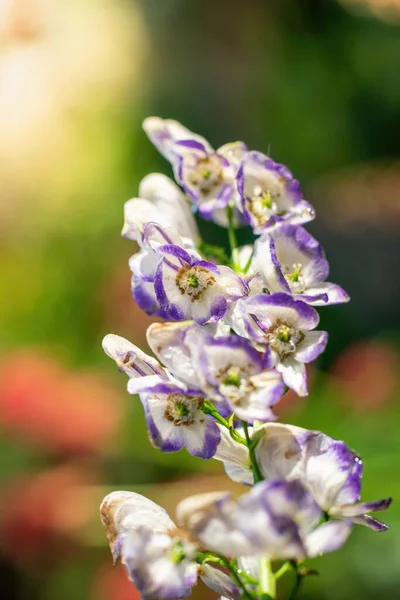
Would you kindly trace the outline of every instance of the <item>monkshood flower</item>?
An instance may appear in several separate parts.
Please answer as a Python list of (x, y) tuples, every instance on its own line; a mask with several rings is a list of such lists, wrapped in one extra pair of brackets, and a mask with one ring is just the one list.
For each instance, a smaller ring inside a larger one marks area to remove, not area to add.
[(251, 265), (251, 269), (262, 274), (264, 285), (270, 293), (279, 292), (287, 293), (309, 304), (316, 305), (325, 305), (341, 303), (349, 301), (349, 297), (343, 289), (337, 285), (326, 281), (329, 273), (329, 265), (321, 246), (303, 227), (288, 224), (263, 235), (255, 241), (254, 254)]
[(239, 162), (248, 150), (244, 142), (237, 142), (226, 144), (215, 151), (203, 137), (193, 133), (175, 121), (152, 117), (144, 120), (143, 127), (149, 138), (156, 147), (171, 163), (174, 170), (175, 177), (198, 209), (202, 217), (208, 220), (212, 220), (223, 226), (227, 226), (226, 208), (229, 202), (234, 200), (237, 195), (235, 177)]
[(122, 236), (128, 239), (138, 241), (144, 225), (148, 222), (155, 222), (162, 226), (178, 232), (183, 239), (186, 247), (194, 246), (199, 240), (199, 234), (195, 220), (189, 204), (185, 196), (173, 181), (164, 175), (157, 173), (152, 173), (144, 178), (139, 185), (139, 196), (126, 202), (124, 208), (124, 225), (122, 231)]
[(133, 394), (138, 394), (144, 407), (147, 425), (151, 441), (158, 448), (166, 452), (177, 451), (185, 447), (191, 454), (205, 459), (210, 458), (214, 455), (220, 439), (220, 432), (213, 418), (203, 413), (201, 409), (204, 402), (204, 396), (199, 388), (187, 385), (174, 377), (153, 358), (142, 352), (135, 346), (123, 338), (110, 333), (103, 339), (103, 347), (107, 355), (117, 362), (118, 366), (129, 375), (128, 391)]
[(231, 494), (224, 492), (220, 493), (202, 494), (183, 500), (177, 507), (177, 519), (203, 544), (215, 552), (228, 556), (256, 556), (274, 559), (299, 559), (336, 550), (346, 541), (351, 529), (350, 523), (342, 522), (335, 522), (319, 525), (323, 514), (310, 492), (298, 481), (277, 481), (257, 483), (251, 490), (236, 501), (232, 500)]
[(290, 295), (283, 293), (269, 294), (258, 294), (238, 301), (235, 309), (241, 318), (233, 322), (234, 328), (236, 323), (240, 329), (238, 333), (247, 337), (259, 348), (265, 347), (266, 359), (282, 374), (283, 382), (300, 396), (308, 395), (305, 365), (314, 360), (325, 350), (328, 338), (327, 331), (311, 331), (319, 324), (319, 316), (316, 310), (305, 303), (294, 299)]
[(363, 467), (360, 457), (344, 443), (317, 431), (312, 431), (289, 425), (269, 423), (262, 427), (263, 433), (257, 446), (256, 456), (261, 473), (267, 480), (283, 479), (290, 480), (299, 479), (310, 491), (318, 504), (325, 513), (334, 518), (342, 519), (367, 526), (376, 531), (385, 531), (388, 527), (367, 513), (388, 509), (391, 502), (391, 498), (369, 502), (359, 502)]
[(251, 422), (255, 420), (267, 421), (276, 419), (271, 409), (284, 393), (284, 386), (281, 377), (266, 360), (266, 355), (256, 351), (246, 339), (232, 335), (215, 337), (191, 321), (181, 324), (153, 324), (148, 328), (147, 337), (151, 349), (178, 379), (201, 390), (202, 395), (215, 403), (221, 414), (226, 415), (234, 412), (238, 418)]
[(185, 539), (179, 532), (175, 524), (164, 509), (143, 496), (132, 492), (118, 491), (110, 494), (104, 498), (100, 508), (101, 520), (106, 530), (114, 560), (120, 559), (127, 569), (130, 578), (139, 591), (143, 600), (158, 600), (162, 598), (187, 598), (191, 593), (192, 587), (197, 583), (199, 566), (194, 562), (196, 547)]
[(226, 403), (238, 418), (251, 422), (255, 420), (266, 421), (275, 420), (275, 416), (271, 409), (280, 399), (284, 393), (284, 386), (281, 376), (272, 366), (271, 354), (257, 352), (247, 340), (236, 335), (232, 335), (216, 338), (202, 335), (197, 328), (187, 332), (185, 341), (191, 352), (192, 360), (201, 383), (202, 390), (207, 397), (213, 401)]
[(201, 259), (197, 254), (187, 251), (179, 246), (171, 244), (159, 247), (157, 251), (160, 257), (160, 261), (157, 267), (154, 284), (156, 296), (161, 308), (170, 320), (181, 320), (192, 319), (201, 325), (222, 319), (228, 310), (228, 304), (248, 294), (248, 287), (240, 277), (229, 267), (212, 263)]
[(259, 152), (252, 151), (244, 155), (237, 173), (237, 184), (240, 197), (239, 208), (246, 222), (253, 227), (255, 233), (259, 234), (277, 227), (285, 223), (300, 224), (307, 223), (315, 218), (315, 212), (312, 206), (304, 200), (298, 181), (294, 179), (291, 172), (286, 166), (277, 163), (267, 156)]
[[(160, 246), (174, 244), (184, 247), (185, 241), (175, 230), (169, 228), (163, 227), (157, 223), (151, 221), (141, 225), (141, 229), (137, 233), (137, 242), (142, 249), (130, 258), (129, 265), (132, 273), (131, 282), (131, 288), (132, 296), (140, 308), (150, 315), (159, 316), (166, 318), (166, 313), (161, 307), (156, 295), (154, 286), (155, 282), (157, 267), (160, 261), (160, 257), (157, 251)], [(193, 243), (186, 238), (188, 245)]]

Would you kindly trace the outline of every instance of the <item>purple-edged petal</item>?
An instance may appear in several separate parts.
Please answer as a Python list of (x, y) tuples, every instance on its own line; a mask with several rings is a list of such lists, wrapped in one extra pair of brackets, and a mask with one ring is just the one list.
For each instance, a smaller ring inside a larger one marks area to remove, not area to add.
[(328, 333), (324, 331), (310, 331), (305, 334), (303, 341), (299, 343), (296, 349), (296, 360), (306, 364), (314, 360), (325, 350), (328, 340)]
[(131, 282), (131, 289), (132, 297), (140, 308), (149, 315), (154, 316), (164, 316), (164, 313), (161, 308), (155, 294), (154, 283), (144, 281), (136, 275), (132, 273)]
[(283, 165), (279, 164), (260, 152), (249, 152), (243, 158), (237, 172), (237, 183), (239, 194), (241, 198), (240, 208), (246, 221), (254, 228), (255, 234), (274, 228), (287, 222), (292, 223), (304, 223), (314, 218), (315, 214), (311, 206), (302, 199), (302, 195), (298, 181), (294, 179), (290, 171)]
[(209, 146), (207, 141), (202, 137), (192, 132), (177, 121), (170, 119), (162, 119), (158, 117), (147, 117), (143, 123), (143, 128), (150, 140), (164, 157), (173, 162), (174, 158), (174, 146), (176, 141), (192, 139), (197, 141), (205, 146)]
[(275, 480), (271, 481), (264, 481), (257, 485), (253, 495), (258, 498), (268, 509), (273, 516), (290, 518), (298, 525), (300, 532), (303, 536), (308, 534), (320, 521), (322, 516), (322, 512), (312, 495), (301, 482), (300, 480), (284, 481), (286, 480)]
[(347, 522), (331, 521), (321, 525), (308, 535), (305, 542), (308, 556), (313, 557), (339, 549), (347, 540), (351, 532), (351, 523)]
[(268, 234), (264, 234), (256, 240), (254, 247), (254, 255), (252, 261), (252, 269), (261, 273), (266, 287), (271, 293), (278, 292), (291, 293), (289, 285), (283, 274), (280, 262), (278, 258), (273, 237)]
[[(307, 296), (316, 298), (312, 300), (308, 299), (306, 301), (316, 306), (331, 305), (333, 304), (346, 303), (350, 300), (350, 298), (346, 291), (338, 285), (329, 282), (325, 282), (317, 285), (314, 285), (307, 289)], [(326, 295), (326, 300), (322, 297)]]
[(189, 316), (189, 312), (190, 300), (183, 296), (180, 292), (179, 288), (176, 284), (176, 278), (178, 269), (164, 258), (159, 263), (156, 271), (154, 287), (157, 299), (163, 311), (167, 314), (169, 319), (174, 320), (183, 320)]
[(165, 413), (167, 405), (166, 396), (154, 396), (150, 394), (142, 394), (140, 397), (144, 408), (147, 426), (150, 439), (154, 446), (164, 452), (172, 452), (181, 450), (184, 446), (184, 441), (181, 429), (165, 418)]
[(167, 379), (158, 375), (150, 376), (132, 379), (129, 379), (127, 389), (130, 394), (152, 393), (155, 394), (173, 394), (198, 395), (200, 391), (198, 388), (189, 387), (185, 384), (174, 378)]
[(342, 518), (351, 518), (361, 516), (365, 514), (365, 513), (376, 512), (388, 509), (392, 501), (392, 497), (376, 501), (364, 502), (353, 504), (338, 506), (333, 507), (330, 511), (332, 515), (336, 516), (340, 516)]
[(294, 300), (290, 295), (283, 293), (275, 293), (271, 295), (261, 294), (249, 297), (246, 301), (246, 307), (249, 313), (251, 313), (271, 324), (279, 319), (284, 323), (295, 326), (302, 330), (310, 330), (315, 328), (319, 322), (319, 316), (317, 311), (303, 302)]
[(282, 397), (285, 390), (283, 381), (279, 374), (275, 371), (266, 371), (258, 375), (251, 377), (249, 381), (251, 386), (254, 386), (253, 391), (247, 394), (240, 402), (236, 403), (234, 407), (237, 417), (249, 422), (258, 421), (273, 421), (277, 418), (274, 414), (271, 409)]
[(144, 353), (137, 347), (124, 338), (114, 334), (109, 334), (104, 337), (102, 344), (103, 349), (107, 355), (115, 361), (120, 369), (126, 373), (132, 378), (141, 377), (151, 375), (160, 375), (164, 377), (165, 373), (158, 361)]
[[(129, 576), (139, 591), (143, 600), (176, 599), (187, 598), (191, 593), (191, 589), (197, 582), (199, 568), (194, 560), (193, 551), (188, 542), (177, 537), (173, 538), (170, 533), (158, 534), (144, 527), (139, 527), (128, 534), (123, 542), (122, 551), (122, 561), (128, 571)], [(173, 560), (175, 548), (184, 553), (182, 559), (178, 561)], [(185, 556), (185, 549), (189, 546), (189, 558)]]
[(203, 414), (200, 409), (203, 400), (199, 397), (180, 395), (175, 391), (171, 394), (141, 394), (140, 398), (145, 409), (146, 419), (151, 440), (155, 446), (165, 452), (176, 451), (184, 447), (193, 455), (207, 459), (214, 455), (220, 440), (220, 432), (214, 420), (209, 416)]
[(226, 298), (217, 292), (213, 294), (208, 294), (202, 303), (200, 302), (193, 303), (191, 310), (191, 316), (195, 322), (200, 325), (204, 325), (207, 323), (214, 323), (223, 318), (226, 313), (228, 307)]
[(221, 438), (219, 429), (214, 419), (206, 414), (199, 417), (196, 425), (184, 427), (183, 430), (183, 436), (186, 448), (191, 455), (205, 459), (209, 459), (214, 456)]
[[(285, 292), (296, 295), (301, 299), (305, 295), (311, 295), (308, 290), (312, 286), (319, 284), (325, 280), (329, 272), (329, 266), (321, 246), (303, 227), (289, 224), (284, 224), (270, 232), (264, 234), (255, 242), (255, 252), (252, 266), (262, 273), (266, 286), (270, 292)], [(322, 296), (318, 292), (316, 296)]]
[(367, 514), (361, 515), (357, 517), (353, 517), (350, 522), (368, 527), (374, 531), (379, 532), (387, 531), (389, 528), (389, 526), (375, 518)]

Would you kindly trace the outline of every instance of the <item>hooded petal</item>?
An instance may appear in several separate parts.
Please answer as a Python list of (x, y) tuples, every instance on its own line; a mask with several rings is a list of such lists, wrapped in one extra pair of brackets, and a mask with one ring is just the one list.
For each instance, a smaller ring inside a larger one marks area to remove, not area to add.
[(115, 561), (119, 558), (121, 547), (121, 540), (130, 532), (140, 527), (144, 526), (155, 532), (163, 533), (176, 527), (166, 511), (161, 507), (147, 498), (137, 493), (126, 491), (116, 491), (107, 495), (103, 500), (100, 506), (100, 515), (110, 546)]
[(177, 121), (170, 119), (164, 119), (157, 117), (147, 117), (143, 123), (143, 128), (150, 140), (161, 154), (168, 160), (173, 162), (175, 155), (173, 150), (175, 142), (181, 140), (188, 140), (193, 139), (210, 149), (208, 142), (202, 137), (192, 132)]
[(187, 200), (182, 192), (170, 178), (158, 173), (152, 173), (144, 178), (139, 185), (139, 197), (132, 199), (125, 203), (124, 210), (124, 224), (122, 232), (123, 237), (138, 241), (144, 226), (146, 222), (155, 222), (180, 234), (184, 245), (192, 246), (199, 242), (199, 235), (196, 223)]
[(155, 323), (149, 326), (146, 334), (148, 343), (151, 349), (167, 368), (179, 379), (190, 385), (199, 386), (199, 375), (193, 365), (190, 351), (185, 341), (186, 336), (189, 331), (195, 331), (197, 344), (201, 346), (203, 342), (203, 338), (207, 335), (203, 328), (199, 327), (192, 321), (186, 321), (177, 323)]

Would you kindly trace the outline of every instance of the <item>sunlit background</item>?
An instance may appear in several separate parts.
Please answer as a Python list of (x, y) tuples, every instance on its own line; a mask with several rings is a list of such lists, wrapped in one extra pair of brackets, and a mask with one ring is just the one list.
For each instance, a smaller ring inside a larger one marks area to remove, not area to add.
[[(128, 489), (147, 494), (172, 512), (177, 500), (190, 493), (229, 486), (219, 462), (195, 459), (183, 451), (165, 456), (149, 446), (140, 402), (126, 393), (126, 379), (101, 351), (101, 338), (113, 331), (145, 347), (145, 330), (150, 321), (130, 300), (128, 260), (135, 247), (120, 237), (124, 201), (136, 194), (139, 180), (150, 171), (171, 172), (141, 131), (142, 118), (152, 114), (175, 118), (207, 137), (214, 146), (239, 138), (293, 169), (319, 216), (309, 229), (324, 245), (331, 263), (331, 279), (346, 288), (352, 298), (351, 304), (321, 309), (323, 326), (331, 332), (328, 350), (310, 374), (311, 392), (307, 399), (286, 398), (280, 410), (283, 419), (342, 438), (365, 458), (364, 498), (400, 497), (399, 325), (400, 277), (399, 265), (400, 191), (400, 0), (67, 0), (0, 0), (0, 261), (2, 288), (0, 305), (0, 596), (6, 600), (138, 600), (121, 567), (114, 568), (98, 518), (98, 503), (112, 489)], [(304, 583), (303, 599), (368, 600), (400, 598), (400, 506), (397, 500), (385, 517), (392, 527), (389, 533), (377, 534), (359, 527), (341, 552), (312, 561), (321, 574)], [(207, 224), (201, 228), (209, 243), (222, 231)], [(216, 598), (212, 592), (199, 586), (193, 598)], [(244, 229), (239, 238), (247, 242), (250, 234)]]

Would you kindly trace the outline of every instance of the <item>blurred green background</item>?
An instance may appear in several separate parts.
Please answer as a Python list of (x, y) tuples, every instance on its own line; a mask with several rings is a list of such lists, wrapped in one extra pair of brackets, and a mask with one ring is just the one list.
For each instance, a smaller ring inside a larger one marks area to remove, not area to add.
[[(328, 350), (310, 374), (311, 392), (307, 399), (286, 398), (281, 404), (282, 419), (342, 438), (365, 458), (364, 497), (369, 500), (394, 495), (395, 503), (385, 518), (392, 530), (382, 535), (358, 527), (342, 551), (312, 562), (322, 575), (306, 581), (302, 598), (357, 600), (400, 598), (400, 510), (397, 500), (400, 490), (399, 382), (400, 274), (398, 266), (400, 198), (400, 77), (400, 0), (77, 0), (1, 0), (0, 5), (0, 261), (2, 292), (0, 299), (0, 590), (4, 600), (133, 600), (139, 598), (120, 567), (114, 568), (98, 518), (98, 503), (112, 489), (130, 489), (145, 493), (172, 511), (179, 498), (199, 491), (230, 486), (219, 463), (192, 458), (185, 451), (164, 456), (149, 445), (139, 400), (126, 394), (126, 381), (101, 351), (101, 338), (113, 331), (145, 347), (145, 330), (150, 321), (130, 299), (128, 259), (136, 248), (120, 236), (124, 201), (136, 194), (139, 180), (150, 171), (171, 172), (141, 131), (141, 121), (150, 114), (174, 118), (208, 138), (214, 147), (237, 138), (287, 164), (301, 181), (306, 197), (317, 207), (318, 219), (309, 228), (324, 245), (331, 263), (331, 279), (344, 286), (353, 299), (349, 305), (321, 309), (322, 325), (331, 332)], [(209, 243), (226, 235), (217, 227), (202, 223), (202, 232)], [(198, 587), (193, 598), (215, 598), (214, 593)], [(238, 235), (244, 243), (251, 238), (245, 229)]]

